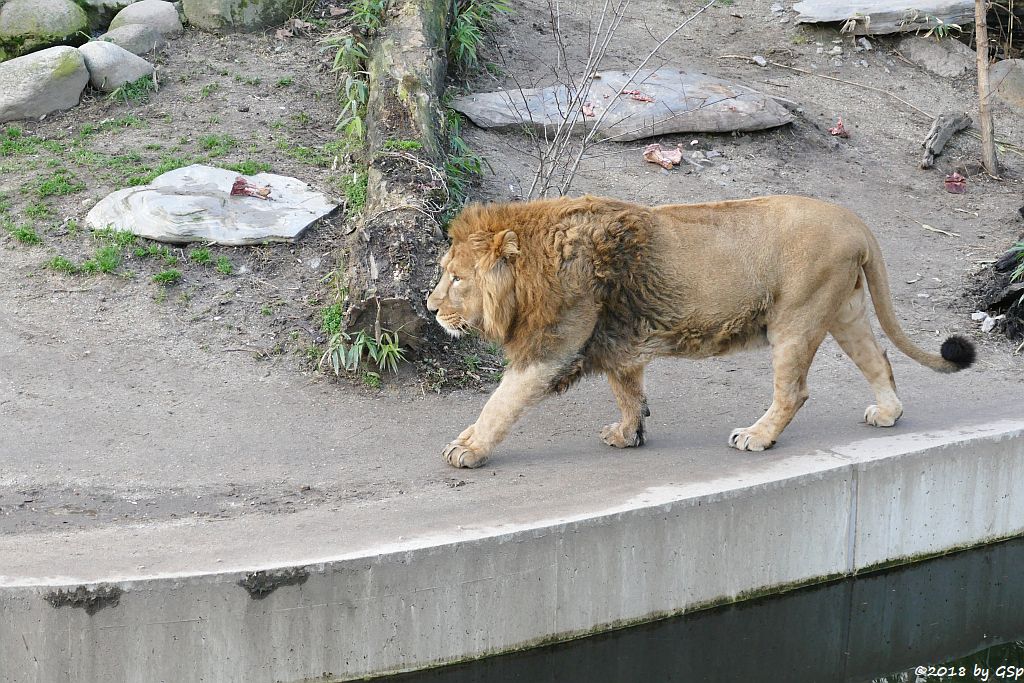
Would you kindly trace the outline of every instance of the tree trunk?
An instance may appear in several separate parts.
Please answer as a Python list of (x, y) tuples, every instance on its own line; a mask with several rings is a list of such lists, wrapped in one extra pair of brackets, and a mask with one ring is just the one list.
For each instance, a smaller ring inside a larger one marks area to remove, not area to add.
[(986, 172), (992, 176), (998, 176), (999, 168), (995, 145), (992, 114), (990, 107), (989, 70), (989, 51), (987, 25), (987, 0), (975, 0), (976, 39), (979, 107), (979, 122), (982, 141), (982, 162)]
[(372, 44), (368, 63), (369, 93), (366, 118), (368, 175), (366, 201), (360, 225), (349, 244), (347, 330), (362, 330), (379, 335), (382, 330), (397, 331), (404, 346), (419, 347), (432, 319), (425, 307), (425, 298), (435, 276), (437, 260), (444, 243), (440, 220), (447, 196), (444, 171), (443, 106), (441, 102), (446, 70), (446, 38), (447, 0), (400, 0), (394, 4), (391, 18)]

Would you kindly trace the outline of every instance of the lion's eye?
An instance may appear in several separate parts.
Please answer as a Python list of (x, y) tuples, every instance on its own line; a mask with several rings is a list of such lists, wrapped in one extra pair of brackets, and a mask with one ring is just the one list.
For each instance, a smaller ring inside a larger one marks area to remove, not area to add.
[(453, 274), (451, 276), (451, 280), (453, 284), (455, 284), (461, 281), (461, 278)]

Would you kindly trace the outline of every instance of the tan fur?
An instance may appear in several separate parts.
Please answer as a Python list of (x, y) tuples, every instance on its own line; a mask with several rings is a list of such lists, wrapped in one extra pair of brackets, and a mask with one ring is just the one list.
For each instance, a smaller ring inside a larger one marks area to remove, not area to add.
[(892, 426), (902, 413), (889, 362), (872, 332), (867, 316), (866, 283), (882, 328), (899, 349), (918, 362), (939, 371), (952, 372), (971, 363), (949, 360), (915, 346), (900, 328), (893, 311), (886, 274), (877, 241), (859, 218), (842, 207), (803, 197), (783, 196), (702, 204), (647, 207), (609, 199), (588, 196), (525, 203), (468, 206), (451, 225), (452, 246), (442, 260), (442, 277), (426, 303), (452, 335), (476, 329), (486, 338), (501, 343), (510, 365), (477, 421), (444, 449), (445, 460), (455, 467), (480, 467), (525, 409), (589, 373), (605, 372), (622, 414), (620, 421), (600, 430), (604, 442), (620, 448), (644, 443), (647, 403), (643, 388), (643, 367), (656, 356), (709, 357), (770, 343), (775, 379), (772, 405), (752, 426), (733, 430), (728, 443), (741, 450), (762, 450), (771, 446), (807, 398), (806, 377), (813, 355), (829, 332), (865, 375), (878, 401), (867, 409), (864, 420), (875, 426)]

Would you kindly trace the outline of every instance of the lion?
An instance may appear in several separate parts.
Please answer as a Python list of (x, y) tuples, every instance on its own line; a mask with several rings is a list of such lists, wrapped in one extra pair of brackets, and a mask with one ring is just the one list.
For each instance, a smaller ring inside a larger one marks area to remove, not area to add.
[(727, 444), (746, 452), (771, 448), (808, 397), (806, 379), (813, 357), (828, 333), (866, 377), (877, 401), (866, 409), (863, 420), (874, 427), (892, 427), (903, 413), (888, 358), (871, 329), (865, 289), (869, 290), (879, 325), (896, 347), (916, 362), (939, 372), (954, 372), (970, 367), (976, 355), (972, 343), (959, 335), (947, 338), (936, 355), (912, 343), (897, 321), (879, 244), (864, 222), (844, 207), (801, 196), (776, 196), (698, 204), (663, 205), (652, 208), (608, 198), (585, 197), (467, 206), (450, 225), (451, 246), (440, 261), (441, 277), (426, 302), (439, 324), (454, 337), (473, 330), (502, 346), (508, 363), (504, 375), (477, 419), (442, 451), (452, 467), (481, 467), (521, 414), (549, 394), (562, 392), (586, 374), (605, 373), (621, 413), (620, 421), (601, 428), (600, 439), (618, 448), (640, 447), (647, 438), (645, 419), (649, 414), (643, 379), (645, 365), (658, 355), (702, 359), (768, 344), (773, 364), (774, 392), (770, 408), (752, 426), (733, 429)]

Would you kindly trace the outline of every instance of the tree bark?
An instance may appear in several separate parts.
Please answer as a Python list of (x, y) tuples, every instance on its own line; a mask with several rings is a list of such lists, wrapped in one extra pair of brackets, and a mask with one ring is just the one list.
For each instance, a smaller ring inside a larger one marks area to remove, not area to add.
[(999, 168), (995, 145), (992, 113), (990, 107), (989, 66), (989, 51), (987, 25), (987, 0), (975, 0), (976, 40), (979, 107), (979, 122), (982, 141), (982, 163), (987, 173), (992, 176), (998, 176)]
[(382, 330), (398, 331), (402, 344), (414, 349), (421, 344), (432, 318), (425, 309), (425, 298), (435, 276), (437, 260), (444, 243), (440, 220), (447, 196), (444, 166), (443, 106), (441, 101), (446, 70), (446, 38), (447, 0), (398, 0), (382, 33), (372, 42), (368, 64), (369, 90), (367, 109), (367, 191), (363, 217), (349, 244), (347, 330), (365, 330), (379, 335)]

